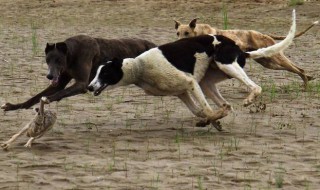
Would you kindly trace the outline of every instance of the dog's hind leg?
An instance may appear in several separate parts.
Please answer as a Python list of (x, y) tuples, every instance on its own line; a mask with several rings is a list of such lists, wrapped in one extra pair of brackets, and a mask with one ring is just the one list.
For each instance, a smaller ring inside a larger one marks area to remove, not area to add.
[(200, 108), (196, 105), (194, 101), (188, 92), (178, 95), (178, 97), (188, 108), (192, 113), (198, 117), (204, 118), (207, 116), (202, 112), (201, 108)]
[(304, 86), (306, 87), (309, 81), (314, 79), (315, 78), (311, 76), (306, 74), (305, 75), (305, 71), (297, 66), (282, 53), (278, 54), (269, 58), (263, 58), (255, 59), (255, 61), (256, 61), (265, 67), (270, 69), (277, 70), (285, 70), (294, 73), (298, 74), (302, 79), (304, 82)]
[(30, 127), (32, 123), (31, 121), (30, 123), (29, 123), (22, 129), (20, 131), (14, 135), (7, 141), (1, 144), (1, 147), (5, 150), (7, 150), (11, 144), (12, 143), (19, 137), (25, 133), (26, 133), (26, 132)]
[(225, 73), (218, 69), (213, 69), (209, 67), (207, 70), (205, 75), (203, 79), (199, 83), (202, 90), (206, 96), (210, 98), (213, 102), (215, 102), (218, 107), (222, 107), (225, 105), (230, 105), (230, 103), (225, 100), (221, 95), (219, 91), (216, 86), (216, 84), (227, 79), (228, 79), (228, 77)]
[(199, 85), (193, 78), (192, 79), (189, 83), (190, 84), (190, 88), (188, 90), (193, 97), (194, 97), (196, 101), (200, 106), (201, 111), (212, 124), (215, 125), (215, 121), (228, 115), (228, 111), (230, 110), (230, 106), (224, 105), (226, 106), (220, 107), (218, 111), (214, 112), (209, 105), (209, 104), (205, 98), (204, 94), (203, 94)]
[[(189, 109), (192, 113), (198, 117), (202, 118), (206, 118), (206, 116), (202, 111), (200, 107), (196, 105), (190, 94), (187, 92), (179, 95), (178, 96), (178, 97)], [(195, 125), (198, 127), (204, 127), (210, 124), (210, 121), (206, 119), (207, 120), (201, 120)]]
[(218, 67), (227, 74), (237, 79), (242, 82), (249, 87), (251, 91), (249, 95), (244, 101), (244, 106), (247, 106), (253, 103), (254, 99), (261, 94), (262, 88), (256, 84), (249, 78), (245, 72), (236, 61), (231, 64), (223, 64), (219, 62), (217, 62)]

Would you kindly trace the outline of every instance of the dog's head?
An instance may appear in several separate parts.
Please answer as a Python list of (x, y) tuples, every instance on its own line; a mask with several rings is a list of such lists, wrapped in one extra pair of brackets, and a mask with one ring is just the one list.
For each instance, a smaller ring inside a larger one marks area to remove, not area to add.
[(116, 58), (111, 61), (108, 61), (99, 67), (96, 74), (94, 79), (91, 82), (88, 87), (88, 91), (93, 91), (95, 96), (97, 96), (105, 89), (109, 86), (110, 88), (111, 86), (116, 84), (121, 80), (123, 76), (122, 65), (123, 60), (116, 59)]
[(67, 65), (67, 57), (68, 49), (66, 43), (62, 42), (57, 43), (51, 44), (47, 43), (45, 50), (46, 58), (46, 62), (48, 66), (48, 72), (47, 77), (50, 81), (51, 79), (51, 85), (56, 86), (58, 85), (59, 81), (60, 74), (66, 69)]
[(182, 24), (178, 21), (175, 20), (175, 28), (177, 33), (176, 33), (178, 37), (178, 39), (187, 38), (196, 36), (195, 27), (196, 29), (196, 23), (198, 18), (196, 18), (192, 20), (191, 21), (189, 24)]

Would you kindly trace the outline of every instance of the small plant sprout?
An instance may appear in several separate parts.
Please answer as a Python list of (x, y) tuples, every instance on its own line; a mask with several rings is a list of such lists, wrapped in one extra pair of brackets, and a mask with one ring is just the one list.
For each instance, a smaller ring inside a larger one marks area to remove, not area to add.
[(223, 29), (226, 30), (228, 29), (228, 16), (227, 9), (225, 5), (224, 3), (222, 11), (223, 21)]

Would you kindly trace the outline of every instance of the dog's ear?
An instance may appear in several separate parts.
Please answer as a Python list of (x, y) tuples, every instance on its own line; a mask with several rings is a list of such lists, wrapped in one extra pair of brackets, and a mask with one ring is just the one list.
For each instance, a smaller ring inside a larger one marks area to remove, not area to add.
[(194, 18), (189, 24), (189, 27), (193, 29), (197, 26), (196, 25), (197, 19), (200, 19), (198, 18)]
[(102, 63), (106, 63), (110, 61), (111, 60), (109, 56), (108, 58), (107, 56), (103, 58)]
[(49, 54), (47, 53), (55, 48), (55, 44), (53, 43), (47, 43), (46, 46), (45, 50), (45, 54)]
[(179, 29), (177, 28), (182, 24), (178, 21), (174, 20), (175, 24), (175, 29)]
[(68, 48), (65, 42), (58, 42), (60, 43), (56, 43), (56, 48), (60, 51), (65, 54), (67, 54), (68, 50)]
[(112, 65), (118, 67), (120, 67), (121, 69), (123, 60), (124, 59), (114, 58), (112, 60)]

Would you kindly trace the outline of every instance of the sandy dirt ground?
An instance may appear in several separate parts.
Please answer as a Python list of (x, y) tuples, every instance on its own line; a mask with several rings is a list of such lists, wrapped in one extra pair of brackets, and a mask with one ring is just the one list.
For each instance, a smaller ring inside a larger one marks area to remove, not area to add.
[[(252, 79), (263, 87), (263, 95), (257, 99), (256, 104), (247, 108), (242, 106), (242, 100), (247, 94), (247, 88), (235, 80), (230, 80), (219, 85), (222, 94), (233, 105), (235, 112), (220, 120), (225, 132), (219, 132), (214, 129), (194, 127), (197, 120), (176, 97), (154, 97), (145, 95), (143, 91), (134, 86), (108, 91), (96, 97), (89, 93), (72, 97), (50, 105), (50, 109), (58, 111), (58, 121), (54, 128), (35, 143), (31, 149), (23, 147), (28, 138), (23, 136), (7, 151), (0, 151), (0, 189), (6, 190), (17, 189), (25, 190), (42, 189), (138, 189), (278, 189), (320, 189), (320, 183), (320, 58), (320, 27), (316, 26), (306, 34), (295, 40), (286, 53), (295, 63), (317, 78), (310, 83), (310, 88), (306, 91), (301, 90), (302, 81), (297, 75), (282, 71), (268, 70), (250, 60), (245, 69)], [(0, 0), (0, 103), (10, 102), (15, 103), (23, 101), (45, 88), (50, 82), (45, 78), (47, 70), (44, 55), (44, 48), (47, 42), (59, 42), (73, 35), (82, 34), (105, 38), (136, 37), (147, 39), (159, 44), (174, 41), (176, 37), (173, 18), (185, 23), (195, 17), (200, 17), (200, 21), (222, 28), (223, 24), (222, 11), (224, 5), (227, 9), (230, 29), (251, 29), (266, 33), (285, 35), (290, 28), (292, 7), (288, 6), (287, 1), (250, 0), (240, 1), (224, 1), (206, 0), (198, 1), (166, 0), (154, 1), (148, 0), (72, 1), (54, 0)], [(8, 112), (0, 112), (0, 141), (5, 141), (32, 118), (34, 112), (30, 109)], [(298, 31), (320, 18), (320, 1), (307, 1), (302, 5), (296, 6)], [(260, 109), (264, 103), (267, 109)], [(217, 107), (211, 102), (212, 107)]]

